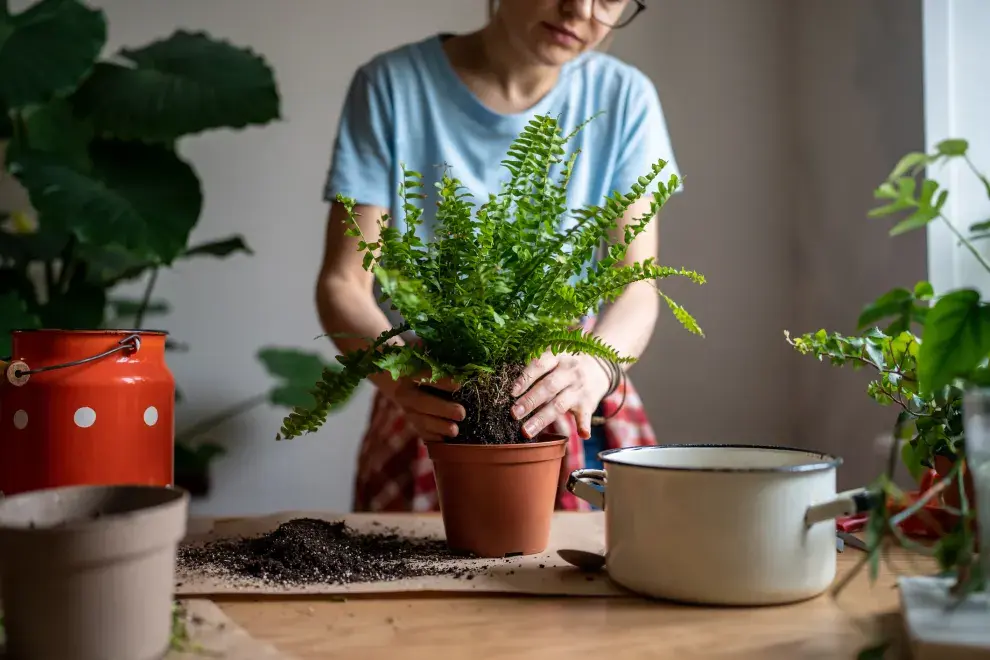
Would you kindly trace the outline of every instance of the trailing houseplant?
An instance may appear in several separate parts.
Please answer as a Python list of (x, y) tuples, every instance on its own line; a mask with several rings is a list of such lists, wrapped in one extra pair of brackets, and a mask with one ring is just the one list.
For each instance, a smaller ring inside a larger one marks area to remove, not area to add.
[[(459, 387), (450, 395), (467, 411), (456, 438), (428, 444), (435, 466), (448, 539), (459, 534), (452, 519), (454, 504), (468, 502), (466, 493), (443, 488), (448, 462), (458, 461), (457, 474), (466, 474), (468, 461), (495, 460), (499, 446), (520, 453), (520, 448), (547, 445), (540, 437), (531, 442), (519, 431), (524, 421), (512, 417), (511, 385), (527, 362), (547, 351), (590, 354), (617, 363), (631, 362), (580, 326), (581, 318), (596, 312), (600, 303), (614, 299), (632, 282), (682, 276), (700, 284), (705, 278), (693, 271), (662, 266), (652, 260), (620, 266), (628, 245), (645, 229), (680, 182), (675, 173), (665, 182), (659, 178), (666, 163), (660, 160), (626, 193), (614, 192), (599, 206), (574, 211), (575, 225), (563, 234), (557, 228), (567, 211), (567, 188), (579, 154), (565, 152), (567, 143), (585, 124), (566, 136), (556, 118), (538, 115), (511, 144), (503, 163), (509, 179), (479, 207), (458, 179), (445, 170), (438, 184), (435, 239), (425, 244), (416, 233), (422, 217), (422, 174), (405, 169), (402, 187), (405, 232), (389, 226), (387, 216), (379, 219), (380, 239), (365, 240), (353, 215), (354, 200), (338, 196), (350, 217), (349, 235), (359, 237), (365, 268), (373, 271), (388, 301), (405, 321), (374, 339), (368, 347), (340, 355), (341, 371), (325, 371), (315, 390), (316, 405), (294, 409), (284, 420), (277, 439), (290, 438), (314, 431), (324, 423), (327, 410), (370, 375), (387, 372), (395, 379), (427, 372), (429, 382), (451, 377)], [(551, 512), (563, 448), (557, 440), (557, 450), (546, 455), (550, 463), (533, 507)], [(652, 194), (649, 209), (632, 222), (593, 264), (595, 253), (607, 241), (625, 212), (642, 196)], [(701, 336), (701, 330), (691, 315), (662, 291), (657, 291), (686, 329)], [(472, 480), (493, 493), (487, 499), (505, 505), (511, 498), (500, 485), (481, 478)], [(412, 329), (419, 341), (396, 344), (388, 340)], [(521, 510), (503, 517), (520, 529), (526, 516)], [(475, 515), (479, 525), (495, 525), (493, 518)], [(481, 505), (472, 500), (461, 507), (478, 513)], [(511, 545), (511, 529), (502, 536)], [(512, 483), (506, 472), (500, 479)]]
[[(868, 562), (875, 577), (884, 544), (891, 538), (912, 549), (935, 558), (941, 570), (956, 577), (953, 592), (961, 597), (983, 587), (983, 573), (977, 558), (975, 485), (968, 460), (964, 400), (967, 390), (990, 386), (990, 303), (983, 301), (979, 291), (969, 286), (937, 294), (929, 282), (920, 282), (911, 289), (896, 288), (865, 307), (858, 321), (861, 335), (849, 336), (823, 330), (788, 339), (797, 350), (839, 366), (870, 369), (876, 374), (867, 391), (878, 404), (895, 407), (894, 444), (887, 472), (872, 486), (886, 496), (879, 498), (867, 524)], [(902, 216), (889, 232), (895, 236), (941, 220), (984, 271), (990, 275), (990, 264), (977, 247), (977, 242), (990, 237), (990, 222), (975, 223), (964, 233), (945, 214), (949, 191), (925, 175), (929, 168), (959, 160), (976, 177), (990, 201), (990, 179), (973, 165), (966, 140), (950, 139), (938, 143), (932, 153), (914, 152), (905, 155), (874, 193), (883, 204), (869, 213), (870, 217)], [(921, 486), (915, 496), (905, 493), (893, 483), (898, 450), (901, 462)], [(908, 537), (901, 527), (914, 517), (935, 541), (924, 545)]]
[[(49, 328), (68, 330), (103, 328), (143, 328), (150, 315), (168, 313), (168, 302), (152, 298), (159, 270), (189, 259), (253, 254), (239, 234), (190, 246), (189, 238), (202, 216), (203, 194), (200, 178), (178, 149), (182, 140), (208, 131), (266, 125), (280, 118), (280, 96), (272, 69), (262, 56), (205, 33), (180, 30), (139, 48), (125, 48), (103, 59), (108, 27), (105, 13), (78, 0), (40, 0), (17, 14), (0, 2), (0, 141), (4, 156), (0, 174), (4, 195), (0, 219), (0, 357), (9, 355), (11, 329)], [(273, 389), (253, 399), (290, 406), (306, 404), (307, 396), (300, 386), (326, 365), (318, 355), (267, 347), (258, 356), (277, 382)], [(228, 418), (228, 410), (178, 435), (175, 454), (176, 476), (195, 493), (208, 474), (209, 461), (223, 451), (218, 444), (198, 441), (211, 422)], [(144, 280), (144, 293), (136, 300), (113, 295), (120, 284)], [(169, 350), (184, 350), (184, 345), (170, 340)]]

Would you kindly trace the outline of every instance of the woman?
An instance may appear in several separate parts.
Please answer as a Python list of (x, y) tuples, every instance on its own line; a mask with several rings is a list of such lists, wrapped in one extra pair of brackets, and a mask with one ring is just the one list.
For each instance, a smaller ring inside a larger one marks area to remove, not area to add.
[[(510, 143), (535, 114), (560, 116), (565, 133), (598, 111), (605, 111), (568, 145), (583, 151), (570, 185), (570, 208), (598, 204), (613, 190), (625, 191), (661, 157), (669, 162), (666, 174), (677, 171), (656, 90), (642, 72), (594, 49), (646, 8), (638, 0), (504, 0), (491, 6), (489, 23), (478, 32), (462, 35), (436, 35), (377, 56), (357, 71), (347, 93), (324, 195), (330, 206), (324, 258), (317, 286), (317, 306), (327, 333), (374, 338), (399, 320), (376, 302), (374, 277), (364, 270), (355, 239), (344, 235), (344, 211), (333, 201), (339, 192), (356, 200), (362, 232), (371, 241), (377, 240), (377, 220), (387, 211), (401, 231), (403, 218), (398, 194), (401, 164), (425, 174), (427, 192), (445, 163), (478, 200), (496, 190), (505, 173), (499, 165)], [(596, 465), (599, 450), (656, 442), (635, 390), (625, 381), (615, 388), (607, 367), (587, 355), (547, 355), (529, 365), (515, 390), (517, 418), (528, 418), (523, 432), (532, 437), (551, 426), (570, 435), (562, 476), (574, 468)], [(372, 379), (377, 389), (368, 429), (360, 453), (353, 506), (356, 511), (425, 511), (438, 509), (433, 471), (423, 442), (456, 435), (462, 407), (422, 391), (412, 379), (394, 380), (385, 373)], [(633, 284), (596, 319), (593, 332), (624, 355), (640, 356), (653, 333), (659, 302), (651, 281)], [(626, 260), (636, 262), (658, 255), (656, 221), (629, 248)], [(557, 508), (583, 510), (587, 506), (561, 488)], [(334, 340), (341, 352), (366, 346), (366, 340), (341, 338)], [(423, 239), (431, 238), (432, 200), (425, 200)], [(651, 200), (644, 198), (631, 207), (624, 222), (643, 214)], [(603, 427), (592, 430), (591, 419), (594, 411), (608, 419)]]

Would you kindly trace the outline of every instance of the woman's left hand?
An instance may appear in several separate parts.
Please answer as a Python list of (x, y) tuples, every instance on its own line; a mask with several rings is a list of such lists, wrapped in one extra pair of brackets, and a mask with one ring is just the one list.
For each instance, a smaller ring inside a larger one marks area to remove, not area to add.
[(512, 394), (517, 400), (513, 408), (513, 414), (516, 419), (526, 419), (523, 428), (524, 436), (533, 438), (569, 412), (574, 413), (580, 437), (590, 438), (591, 417), (610, 387), (610, 377), (603, 365), (590, 355), (582, 354), (554, 354), (547, 352), (529, 364), (515, 384)]

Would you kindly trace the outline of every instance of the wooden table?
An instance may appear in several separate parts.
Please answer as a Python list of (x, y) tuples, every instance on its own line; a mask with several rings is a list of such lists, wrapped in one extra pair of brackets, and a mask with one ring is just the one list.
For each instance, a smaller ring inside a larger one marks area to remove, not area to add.
[[(681, 606), (635, 598), (582, 598), (428, 595), (293, 599), (236, 597), (217, 601), (221, 608), (252, 635), (301, 660), (334, 658), (408, 660), (422, 658), (483, 660), (533, 658), (547, 660), (605, 655), (607, 660), (629, 658), (747, 658), (800, 660), (806, 658), (855, 658), (859, 651), (877, 641), (882, 633), (898, 635), (896, 576), (930, 570), (902, 552), (891, 551), (877, 581), (871, 585), (865, 568), (836, 599), (829, 593), (796, 605), (754, 608), (716, 608)], [(866, 556), (862, 551), (849, 547), (839, 555), (839, 580)]]

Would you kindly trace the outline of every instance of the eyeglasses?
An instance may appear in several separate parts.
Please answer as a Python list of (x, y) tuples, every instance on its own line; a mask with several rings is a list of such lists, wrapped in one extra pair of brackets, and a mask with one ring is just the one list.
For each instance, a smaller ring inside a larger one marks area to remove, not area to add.
[(592, 15), (595, 20), (602, 24), (614, 29), (622, 28), (628, 25), (641, 13), (647, 8), (644, 0), (593, 0), (592, 7)]

